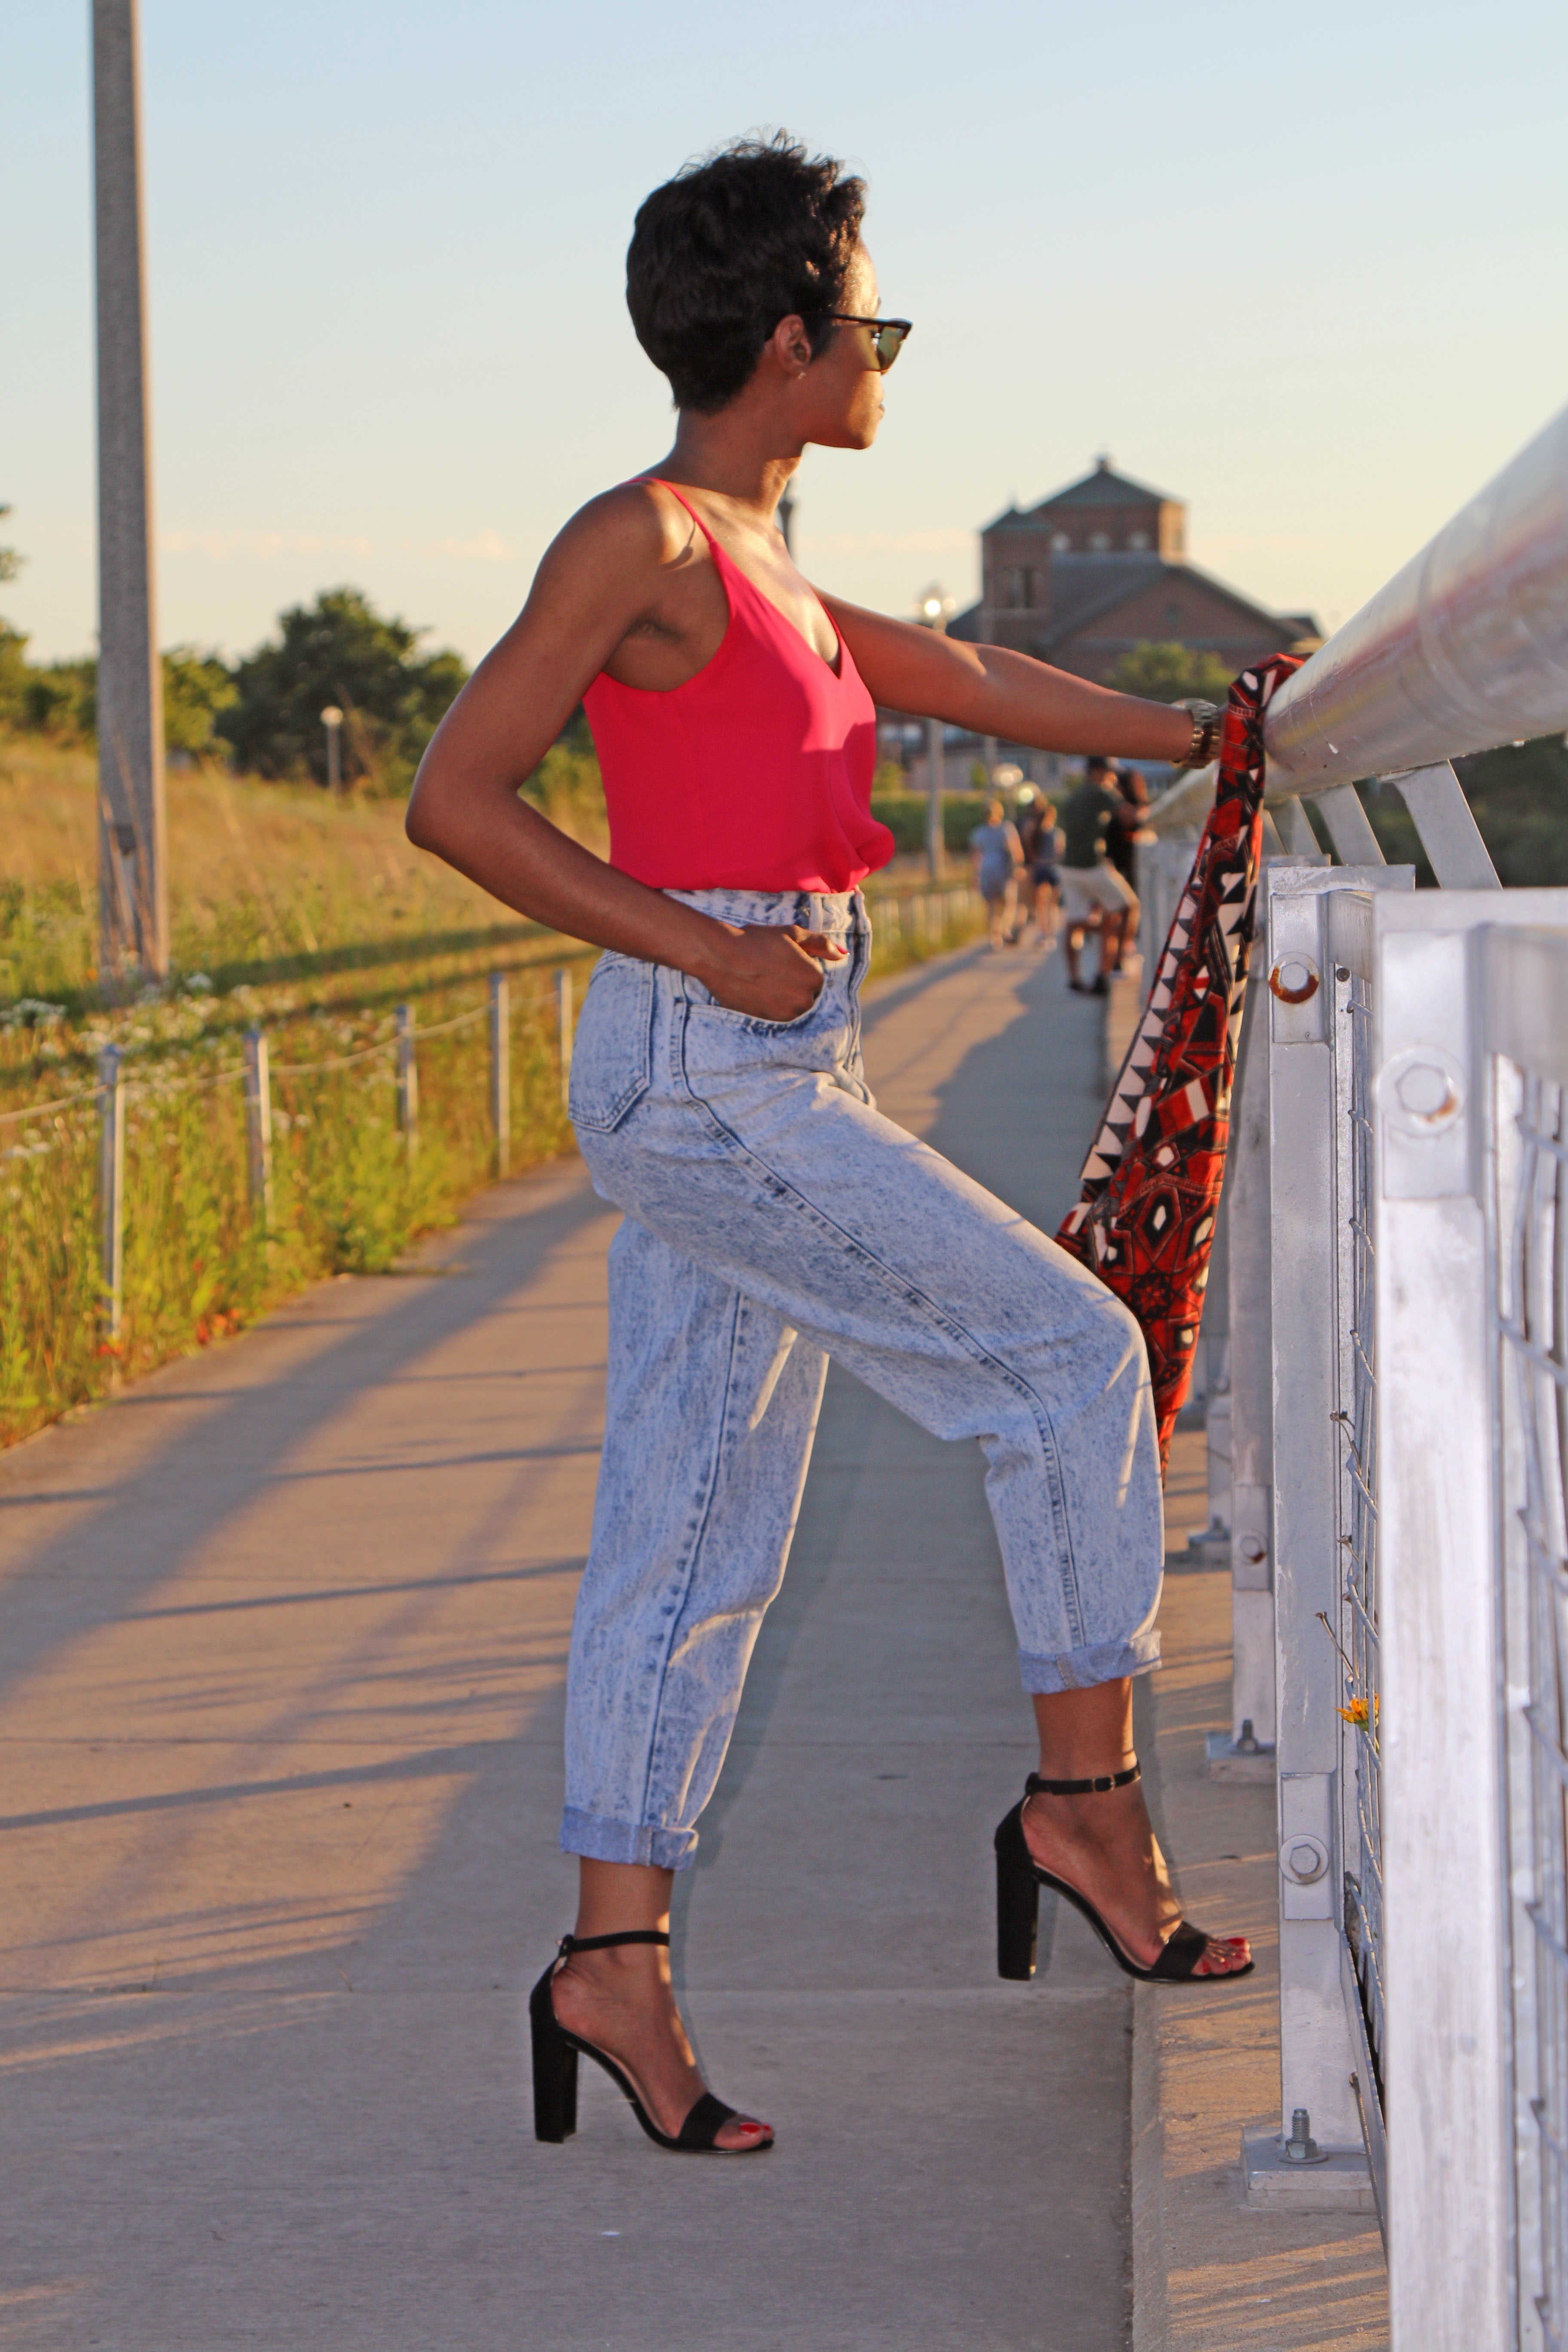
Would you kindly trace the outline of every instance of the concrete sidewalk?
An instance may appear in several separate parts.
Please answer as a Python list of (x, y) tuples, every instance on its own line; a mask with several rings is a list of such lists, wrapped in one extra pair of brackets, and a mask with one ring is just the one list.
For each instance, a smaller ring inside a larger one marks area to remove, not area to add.
[[(716, 2087), (776, 2119), (780, 2147), (759, 2164), (689, 2166), (658, 2156), (595, 2074), (574, 2143), (542, 2149), (529, 2137), (521, 1998), (572, 1915), (573, 1868), (555, 1853), (562, 1666), (601, 1432), (604, 1252), (614, 1223), (574, 1164), (491, 1193), (405, 1278), (328, 1285), (237, 1344), (174, 1367), (0, 1465), (3, 1648), (5, 2273), (0, 2341), (25, 2347), (1114, 2347), (1127, 2326), (1128, 1997), (1072, 1921), (1061, 1927), (1046, 1983), (1003, 1989), (993, 1977), (989, 1832), (1028, 1765), (1030, 1743), (976, 1454), (928, 1442), (847, 1381), (836, 1378), (789, 1581), (763, 1638), (733, 1753), (681, 1900), (682, 1969), (692, 2022)], [(868, 1049), (887, 1105), (1045, 1217), (1066, 1198), (1099, 1089), (1097, 1008), (1064, 995), (1054, 966), (972, 953), (908, 976), (875, 1008)]]
[[(1042, 1977), (1027, 1989), (994, 1979), (989, 1834), (1029, 1764), (1031, 1741), (976, 1454), (936, 1444), (836, 1373), (785, 1591), (764, 1627), (733, 1748), (677, 1914), (686, 2007), (714, 2087), (776, 2121), (779, 2147), (757, 2163), (684, 2165), (650, 2148), (604, 2078), (587, 2072), (578, 2138), (552, 2149), (531, 2139), (522, 1999), (572, 1915), (574, 1871), (556, 1851), (563, 1656), (601, 1433), (606, 1213), (574, 1163), (490, 1192), (404, 1277), (327, 1285), (242, 1340), (166, 1371), (0, 1461), (1, 2015), (5, 2030), (0, 2346), (173, 2352), (271, 2346), (310, 2352), (677, 2352), (721, 2344), (745, 2352), (1110, 2352), (1129, 2331), (1130, 1996), (1075, 1916), (1042, 1915)], [(1103, 1096), (1100, 1006), (1066, 993), (1056, 961), (970, 951), (896, 982), (871, 1008), (867, 1051), (882, 1104), (1049, 1228), (1060, 1215)]]

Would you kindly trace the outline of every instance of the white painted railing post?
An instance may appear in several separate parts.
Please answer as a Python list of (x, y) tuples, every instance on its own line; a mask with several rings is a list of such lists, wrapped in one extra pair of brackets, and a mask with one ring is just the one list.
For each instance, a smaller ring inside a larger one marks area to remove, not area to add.
[(1385, 2031), (1391, 2322), (1393, 2352), (1462, 2352), (1542, 2341), (1530, 2312), (1510, 2312), (1512, 2191), (1505, 2081), (1508, 1876), (1502, 1843), (1498, 1641), (1495, 1357), (1488, 1310), (1492, 1289), (1482, 1193), (1489, 1074), (1477, 1046), (1470, 926), (1551, 897), (1568, 916), (1568, 893), (1438, 894), (1378, 901), (1374, 911), (1379, 1508), (1380, 1520)]
[[(1231, 1118), (1229, 1181), (1226, 1202), (1231, 1388), (1229, 1524), (1231, 1538), (1233, 1659), (1231, 1751), (1238, 1756), (1273, 1750), (1275, 1739), (1275, 1661), (1270, 1505), (1272, 1429), (1270, 1394), (1270, 1292), (1268, 1270), (1268, 1023), (1259, 1000), (1264, 984), (1254, 969), (1244, 1023), (1239, 1077)], [(1210, 1750), (1220, 1762), (1226, 1744), (1215, 1738)]]
[[(1352, 2082), (1358, 2063), (1342, 1979), (1344, 1860), (1339, 1782), (1342, 1558), (1339, 1522), (1343, 1327), (1352, 1305), (1345, 1292), (1343, 1244), (1353, 1212), (1342, 1149), (1347, 1106), (1341, 1086), (1355, 1045), (1338, 1010), (1337, 971), (1370, 979), (1370, 893), (1413, 888), (1412, 868), (1269, 866), (1265, 871), (1262, 975), (1268, 1048), (1273, 1561), (1278, 1702), (1277, 1749), (1280, 1924), (1281, 2138), (1289, 2137), (1296, 2111), (1309, 2111), (1312, 2137), (1326, 2147), (1360, 2150), (1363, 2131)], [(1300, 2199), (1311, 2201), (1311, 2175), (1301, 2171)]]

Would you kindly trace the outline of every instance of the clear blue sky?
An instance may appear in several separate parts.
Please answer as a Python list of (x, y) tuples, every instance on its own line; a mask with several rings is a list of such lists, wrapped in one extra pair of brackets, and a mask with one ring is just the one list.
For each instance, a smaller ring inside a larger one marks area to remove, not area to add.
[[(885, 308), (916, 320), (874, 455), (810, 452), (801, 471), (798, 553), (822, 585), (901, 612), (931, 580), (972, 595), (977, 525), (1063, 485), (1106, 448), (1128, 473), (1190, 500), (1192, 557), (1267, 602), (1341, 620), (1568, 399), (1568, 12), (1559, 0), (1357, 0), (1280, 12), (1219, 0), (807, 0), (541, 5), (538, 0), (275, 0), (250, 9), (143, 0), (143, 56), (162, 638), (238, 650), (258, 640), (281, 605), (346, 580), (474, 656), (510, 619), (552, 531), (585, 496), (655, 458), (668, 444), (668, 394), (631, 337), (620, 272), (636, 204), (689, 155), (752, 126), (783, 124), (865, 172)], [(0, 603), (41, 657), (87, 648), (94, 624), (88, 10), (84, 0), (33, 0), (9, 33), (0, 192), (8, 221), (0, 488), (26, 568)]]

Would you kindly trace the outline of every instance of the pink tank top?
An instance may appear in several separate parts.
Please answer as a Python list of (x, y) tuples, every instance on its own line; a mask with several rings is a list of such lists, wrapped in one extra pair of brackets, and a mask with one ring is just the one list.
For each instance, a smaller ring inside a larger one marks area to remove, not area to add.
[(716, 653), (690, 679), (666, 692), (626, 687), (601, 672), (587, 688), (584, 703), (603, 772), (613, 866), (656, 888), (847, 892), (893, 855), (893, 836), (871, 816), (869, 800), (876, 753), (875, 708), (842, 639), (837, 673), (731, 560), (679, 491), (664, 483), (704, 533), (730, 606), (726, 632)]

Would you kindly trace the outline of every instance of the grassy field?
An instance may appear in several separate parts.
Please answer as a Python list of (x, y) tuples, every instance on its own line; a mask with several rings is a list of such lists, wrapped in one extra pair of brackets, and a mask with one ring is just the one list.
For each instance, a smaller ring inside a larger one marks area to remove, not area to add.
[[(173, 970), (170, 986), (130, 1004), (105, 1004), (93, 973), (97, 858), (93, 755), (23, 740), (0, 745), (0, 821), (6, 844), (0, 927), (0, 1443), (10, 1443), (120, 1381), (237, 1329), (310, 1281), (334, 1273), (386, 1270), (418, 1234), (450, 1221), (491, 1171), (485, 979), (496, 968), (510, 976), (510, 1166), (515, 1171), (573, 1147), (562, 1104), (554, 972), (569, 968), (579, 1003), (594, 952), (525, 922), (405, 841), (400, 803), (333, 802), (313, 788), (247, 782), (211, 770), (172, 773), (168, 789)], [(127, 1081), (123, 1311), (117, 1342), (105, 1339), (100, 1303), (97, 1057), (111, 1043), (121, 1050)], [(255, 1026), (268, 1038), (274, 1127), (272, 1217), (264, 1228), (250, 1210), (242, 1064), (245, 1032)], [(570, 832), (602, 848), (602, 809), (591, 761), (554, 753), (531, 791)], [(414, 1154), (397, 1124), (393, 1041), (395, 1006), (412, 1008), (418, 1042), (419, 1129)], [(919, 935), (908, 921), (875, 958), (878, 976), (959, 941), (974, 924)]]

